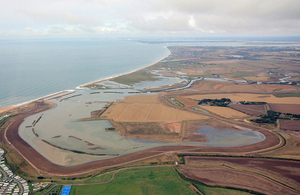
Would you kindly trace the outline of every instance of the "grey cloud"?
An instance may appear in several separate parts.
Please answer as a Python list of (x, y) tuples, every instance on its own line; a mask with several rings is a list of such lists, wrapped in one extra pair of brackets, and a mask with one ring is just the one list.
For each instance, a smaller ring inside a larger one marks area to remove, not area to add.
[(54, 34), (59, 33), (66, 33), (67, 32), (65, 28), (60, 26), (53, 26), (47, 31), (50, 33), (56, 33)]
[(153, 19), (146, 19), (142, 17), (132, 19), (131, 24), (131, 26), (137, 29), (145, 31), (188, 31), (193, 29), (188, 25), (189, 17), (189, 16), (181, 14), (176, 13), (167, 18), (162, 16), (159, 16)]
[[(153, 0), (149, 1), (145, 0), (50, 0), (12, 0), (8, 1), (0, 1), (0, 29), (2, 33), (10, 34), (13, 30), (15, 34), (24, 32), (26, 27), (30, 28), (35, 32), (81, 35), (98, 34), (111, 32), (118, 33), (146, 34), (152, 32), (160, 33), (163, 35), (173, 32), (181, 33), (187, 35), (200, 33), (201, 35), (207, 33), (215, 32), (216, 35), (231, 34), (239, 34), (255, 35), (263, 33), (267, 35), (299, 35), (300, 31), (300, 0), (193, 0)], [(189, 20), (193, 17), (194, 21)]]
[(57, 13), (58, 12), (50, 13), (45, 13), (37, 11), (25, 11), (24, 14), (29, 17), (31, 18), (34, 23), (43, 24), (55, 24), (74, 25), (84, 24), (97, 25), (101, 25), (104, 23), (99, 19), (97, 20), (91, 17), (82, 16), (77, 14), (75, 14), (65, 11)]

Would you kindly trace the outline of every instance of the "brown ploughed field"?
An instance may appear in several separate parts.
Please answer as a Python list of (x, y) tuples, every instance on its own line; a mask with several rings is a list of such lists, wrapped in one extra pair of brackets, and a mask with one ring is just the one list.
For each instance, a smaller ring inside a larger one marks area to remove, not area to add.
[(270, 110), (277, 111), (275, 112), (287, 113), (296, 114), (300, 114), (300, 105), (298, 104), (268, 104)]
[(300, 131), (300, 120), (289, 120), (279, 119), (280, 129), (283, 130), (289, 130)]
[[(185, 156), (185, 162), (186, 166), (181, 167), (182, 172), (189, 178), (195, 179), (210, 185), (216, 185), (236, 187), (257, 191), (267, 194), (299, 194), (296, 190), (300, 190), (300, 161), (293, 161), (270, 159), (247, 158), (215, 157)], [(196, 167), (189, 167), (191, 166), (198, 166)]]
[(256, 116), (264, 114), (266, 114), (266, 110), (264, 105), (248, 105), (236, 104), (233, 104), (229, 105), (229, 107), (239, 111), (242, 112), (243, 112), (250, 115)]
[(197, 180), (209, 185), (225, 186), (238, 188), (243, 189), (251, 190), (265, 194), (270, 194), (274, 195), (283, 194), (298, 194), (298, 192), (288, 188), (275, 182), (258, 175), (251, 173), (238, 171), (225, 167), (195, 167), (183, 166), (179, 168), (187, 178)]

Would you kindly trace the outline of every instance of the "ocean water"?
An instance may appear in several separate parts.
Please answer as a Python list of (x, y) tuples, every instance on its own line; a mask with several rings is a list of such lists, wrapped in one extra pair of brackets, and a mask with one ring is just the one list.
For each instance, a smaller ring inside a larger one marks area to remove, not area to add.
[(147, 44), (140, 44), (135, 42), (125, 41), (107, 41), (85, 40), (28, 40), (26, 41), (0, 41), (0, 107), (6, 107), (22, 103), (60, 91), (70, 89), (74, 89), (78, 86), (86, 83), (130, 72), (149, 65), (167, 56), (170, 52), (163, 45)]

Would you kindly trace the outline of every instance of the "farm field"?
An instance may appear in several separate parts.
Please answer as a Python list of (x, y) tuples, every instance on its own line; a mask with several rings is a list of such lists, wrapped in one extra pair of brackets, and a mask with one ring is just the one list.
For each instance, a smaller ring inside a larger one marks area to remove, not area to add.
[(264, 84), (259, 86), (263, 89), (266, 89), (268, 93), (269, 92), (273, 92), (271, 91), (278, 92), (292, 92), (299, 91), (299, 88), (294, 86), (288, 85), (275, 85), (277, 84), (267, 85)]
[[(152, 104), (150, 103), (157, 104), (160, 102), (157, 99), (159, 95), (151, 95), (153, 94), (149, 95), (139, 94), (140, 95), (127, 96), (123, 99), (118, 100), (118, 102), (133, 103), (145, 103)], [(164, 93), (159, 93), (162, 94)]]
[(279, 119), (279, 125), (281, 130), (285, 130), (300, 131), (300, 120), (287, 120)]
[(285, 113), (298, 114), (299, 116), (300, 112), (300, 105), (298, 104), (268, 104), (269, 109), (277, 112)]
[(207, 118), (207, 117), (184, 111), (173, 109), (160, 104), (154, 104), (142, 103), (136, 104), (120, 103), (116, 103), (109, 108), (104, 114), (102, 114), (101, 118), (106, 119), (112, 119), (117, 122), (176, 122), (186, 120), (190, 120), (203, 119)]
[[(271, 194), (282, 193), (293, 194), (297, 194), (296, 190), (300, 190), (299, 169), (299, 162), (294, 162), (283, 160), (263, 159), (253, 158), (255, 159), (243, 158), (210, 157), (185, 156), (185, 166), (180, 168), (185, 175), (195, 179), (197, 179), (205, 183), (218, 185), (233, 186), (238, 185), (245, 189), (250, 189), (268, 194), (272, 192)], [(256, 190), (252, 186), (256, 186)], [(268, 179), (272, 177), (272, 180)], [(288, 169), (284, 167), (289, 167)]]
[(200, 108), (208, 111), (212, 113), (214, 113), (220, 116), (227, 118), (242, 118), (249, 117), (249, 115), (243, 113), (232, 109), (227, 107), (210, 106), (199, 106)]
[(230, 104), (229, 107), (239, 111), (250, 115), (257, 116), (262, 114), (266, 114), (266, 110), (264, 105), (250, 105), (234, 104)]
[(210, 80), (202, 80), (197, 82), (190, 88), (196, 91), (208, 93), (223, 92), (240, 93), (238, 92), (259, 93), (264, 93), (266, 90), (259, 87), (260, 86), (256, 84), (240, 83), (235, 83), (231, 81), (223, 82), (216, 81)]
[(244, 92), (261, 93), (265, 91), (258, 86), (259, 85), (249, 84), (245, 83), (247, 84), (242, 83), (244, 84), (229, 84), (225, 85), (219, 89), (219, 91), (224, 92)]
[(232, 187), (246, 189), (259, 192), (265, 194), (298, 194), (298, 192), (285, 187), (285, 186), (278, 185), (278, 183), (270, 181), (261, 176), (258, 176), (252, 173), (248, 173), (230, 169), (230, 168), (220, 166), (204, 167), (200, 167), (202, 168), (197, 167), (183, 166), (185, 167), (180, 167), (180, 169), (186, 177), (197, 180), (209, 185), (215, 185)]

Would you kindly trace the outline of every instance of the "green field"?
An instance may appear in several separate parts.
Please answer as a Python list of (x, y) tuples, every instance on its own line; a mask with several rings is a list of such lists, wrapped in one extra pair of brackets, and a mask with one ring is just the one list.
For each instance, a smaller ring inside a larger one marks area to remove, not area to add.
[[(113, 181), (105, 184), (101, 184), (80, 186), (73, 185), (71, 189), (70, 195), (89, 194), (89, 195), (98, 194), (131, 194), (140, 195), (157, 194), (161, 195), (166, 194), (175, 194), (173, 195), (182, 194), (186, 195), (193, 194), (198, 194), (190, 188), (188, 184), (192, 184), (199, 190), (206, 195), (222, 194), (227, 195), (231, 194), (236, 195), (246, 195), (250, 193), (232, 189), (227, 189), (223, 187), (212, 187), (203, 185), (196, 181), (193, 182), (193, 180), (181, 178), (177, 173), (172, 167), (149, 167), (147, 168), (142, 168), (126, 170), (121, 171), (115, 174)], [(105, 181), (109, 181), (112, 175), (110, 172), (109, 174), (99, 176), (94, 178), (84, 183), (89, 183)]]
[(147, 168), (127, 170), (121, 171), (116, 174), (114, 179), (112, 182), (105, 184), (78, 186), (73, 185), (70, 194), (72, 195), (87, 194), (91, 195), (96, 194), (136, 194), (181, 194), (197, 194), (191, 190), (187, 184), (188, 182), (184, 181), (180, 179), (175, 171), (170, 167), (159, 167), (157, 168)]

